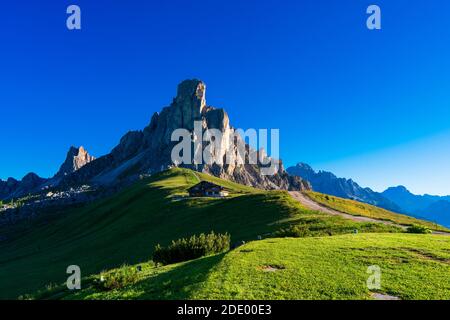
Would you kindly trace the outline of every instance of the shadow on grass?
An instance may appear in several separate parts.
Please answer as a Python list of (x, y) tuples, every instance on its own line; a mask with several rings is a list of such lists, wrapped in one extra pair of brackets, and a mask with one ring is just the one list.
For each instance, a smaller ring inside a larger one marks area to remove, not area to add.
[[(44, 289), (32, 295), (27, 295), (23, 296), (24, 299), (45, 300), (58, 300), (62, 299), (73, 300), (135, 300), (188, 300), (193, 298), (195, 293), (201, 289), (202, 285), (207, 279), (210, 272), (222, 259), (226, 253), (206, 257), (195, 260), (184, 262), (177, 266), (166, 266), (160, 268), (172, 268), (167, 271), (162, 270), (158, 273), (149, 276), (145, 279), (116, 291), (103, 291), (96, 289), (93, 282), (94, 278), (88, 277), (83, 279), (84, 290), (73, 292), (67, 290), (65, 284), (51, 288)], [(158, 268), (152, 270), (158, 272)]]
[(207, 278), (210, 272), (223, 258), (226, 253), (216, 255), (207, 257), (200, 259), (187, 262), (166, 272), (158, 274), (154, 276), (141, 281), (133, 286), (133, 291), (137, 292), (137, 295), (133, 295), (133, 299), (169, 300), (187, 300), (192, 298), (194, 293), (200, 289)]

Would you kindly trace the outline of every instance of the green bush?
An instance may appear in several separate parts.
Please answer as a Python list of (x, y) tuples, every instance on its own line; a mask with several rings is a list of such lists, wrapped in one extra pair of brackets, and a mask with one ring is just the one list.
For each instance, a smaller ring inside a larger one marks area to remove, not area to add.
[(277, 231), (274, 233), (274, 237), (292, 237), (297, 238), (310, 236), (311, 232), (307, 226), (303, 225), (295, 225), (287, 228), (281, 229)]
[(100, 277), (94, 280), (94, 284), (98, 289), (107, 291), (111, 290), (120, 289), (132, 284), (136, 283), (138, 280), (138, 272), (136, 268), (124, 265), (120, 268), (109, 272), (104, 272), (100, 274)]
[(424, 226), (417, 225), (413, 225), (409, 227), (408, 226), (407, 231), (408, 233), (421, 234), (429, 234), (433, 232), (428, 228)]
[(167, 247), (162, 247), (158, 244), (155, 248), (153, 255), (153, 261), (156, 263), (168, 264), (195, 259), (200, 257), (223, 252), (230, 249), (230, 243), (231, 239), (229, 234), (216, 234), (212, 231), (211, 233), (207, 234), (194, 235), (189, 238), (184, 238), (174, 241)]

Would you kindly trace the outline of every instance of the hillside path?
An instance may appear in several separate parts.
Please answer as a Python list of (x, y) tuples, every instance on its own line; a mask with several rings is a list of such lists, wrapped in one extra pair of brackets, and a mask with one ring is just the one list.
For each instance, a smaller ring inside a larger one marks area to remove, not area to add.
[(337, 215), (345, 218), (351, 220), (359, 222), (369, 222), (382, 223), (387, 225), (391, 225), (402, 228), (402, 229), (406, 230), (407, 227), (389, 221), (381, 220), (376, 219), (362, 216), (356, 216), (341, 212), (327, 207), (314, 201), (304, 194), (300, 192), (295, 191), (291, 191), (290, 194), (294, 199), (298, 201), (302, 204), (309, 209), (313, 210), (332, 215)]
[(191, 171), (194, 177), (196, 178), (197, 182), (201, 182), (201, 179), (200, 178), (195, 171)]
[[(332, 215), (337, 215), (354, 221), (361, 222), (367, 222), (382, 223), (386, 225), (390, 225), (398, 227), (406, 231), (407, 226), (400, 225), (389, 221), (382, 220), (361, 216), (356, 216), (341, 212), (327, 207), (314, 201), (310, 198), (301, 192), (295, 191), (290, 191), (289, 194), (296, 200), (309, 209), (313, 210)], [(433, 231), (432, 234), (450, 236), (450, 233), (441, 231)]]

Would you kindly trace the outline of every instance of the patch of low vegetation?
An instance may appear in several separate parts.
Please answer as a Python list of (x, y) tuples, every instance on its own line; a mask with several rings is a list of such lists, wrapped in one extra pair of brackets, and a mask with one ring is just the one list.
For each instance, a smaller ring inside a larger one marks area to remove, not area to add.
[(194, 235), (188, 238), (184, 238), (173, 241), (168, 247), (162, 247), (158, 244), (155, 248), (153, 255), (153, 260), (155, 263), (168, 264), (191, 260), (201, 257), (224, 252), (229, 250), (231, 238), (229, 234), (216, 234), (212, 231), (211, 233), (207, 234)]
[(138, 272), (138, 268), (133, 266), (123, 265), (121, 268), (106, 272), (101, 273), (99, 277), (95, 278), (93, 282), (95, 287), (100, 290), (104, 290), (106, 291), (113, 290), (122, 289), (137, 282), (139, 278)]
[(430, 234), (433, 232), (428, 227), (419, 225), (413, 225), (409, 227), (408, 226), (407, 231), (408, 233), (423, 234)]
[(377, 223), (363, 223), (346, 220), (339, 217), (329, 217), (328, 219), (324, 219), (311, 224), (306, 221), (302, 221), (297, 224), (281, 229), (273, 233), (272, 237), (292, 237), (296, 238), (318, 236), (330, 236), (342, 234), (365, 232), (363, 233), (393, 233), (402, 232), (403, 230), (396, 226)]
[(418, 219), (402, 214), (395, 213), (378, 207), (356, 201), (323, 194), (316, 192), (310, 191), (305, 194), (314, 201), (332, 209), (345, 213), (357, 216), (362, 216), (380, 220), (390, 221), (397, 224), (408, 226), (416, 225), (426, 227), (432, 230), (450, 232), (450, 230), (432, 222)]

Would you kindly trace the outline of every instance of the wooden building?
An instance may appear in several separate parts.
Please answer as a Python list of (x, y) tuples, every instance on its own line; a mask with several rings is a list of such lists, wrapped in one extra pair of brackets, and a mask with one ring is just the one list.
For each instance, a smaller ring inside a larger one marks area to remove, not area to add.
[(189, 196), (192, 197), (224, 197), (228, 196), (228, 192), (225, 189), (225, 188), (219, 185), (207, 181), (203, 181), (188, 189)]

